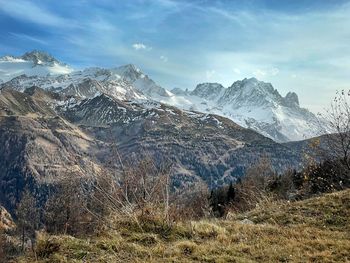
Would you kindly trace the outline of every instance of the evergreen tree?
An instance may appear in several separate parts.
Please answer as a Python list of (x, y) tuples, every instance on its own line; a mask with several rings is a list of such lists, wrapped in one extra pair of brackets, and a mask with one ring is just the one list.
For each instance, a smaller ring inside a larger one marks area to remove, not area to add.
[(231, 182), (228, 189), (227, 194), (227, 202), (229, 203), (234, 201), (235, 197), (235, 190), (233, 186), (232, 182)]

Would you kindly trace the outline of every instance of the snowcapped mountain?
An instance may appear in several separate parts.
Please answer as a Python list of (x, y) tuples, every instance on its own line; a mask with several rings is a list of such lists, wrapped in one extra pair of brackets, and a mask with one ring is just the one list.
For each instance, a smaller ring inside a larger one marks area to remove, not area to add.
[(307, 110), (300, 107), (297, 94), (290, 92), (283, 98), (275, 88), (269, 83), (258, 81), (255, 77), (234, 82), (230, 87), (226, 88), (217, 83), (209, 83), (199, 84), (191, 93), (183, 93), (169, 98), (163, 98), (161, 102), (171, 104), (175, 106), (203, 112), (216, 114), (230, 118), (243, 127), (251, 128), (270, 138), (280, 142), (300, 140), (316, 136), (319, 129), (319, 120), (314, 114)]
[(67, 74), (73, 71), (70, 67), (65, 64), (60, 62), (50, 55), (44, 52), (35, 51), (25, 53), (23, 56), (16, 57), (14, 56), (5, 56), (0, 58), (0, 80), (4, 82), (10, 80), (15, 77), (25, 74), (28, 76), (39, 76), (56, 75)]
[(192, 95), (205, 99), (213, 101), (215, 101), (223, 95), (223, 92), (225, 92), (225, 88), (220, 84), (216, 83), (203, 83), (203, 84), (196, 85), (198, 86), (191, 92), (191, 96)]
[(64, 74), (56, 76), (29, 76), (25, 74), (16, 77), (2, 84), (1, 83), (1, 88), (9, 88), (24, 92), (23, 91), (33, 86), (37, 86), (47, 90), (59, 92), (66, 95), (75, 96), (82, 98), (92, 98), (103, 93), (121, 100), (129, 100), (148, 99), (145, 95), (132, 86), (129, 82), (125, 81), (122, 77), (110, 70), (99, 68), (89, 68), (81, 71), (75, 71), (68, 74)]
[(35, 86), (51, 91), (58, 92), (62, 95), (75, 97), (79, 99), (92, 99), (102, 94), (106, 95), (121, 101), (128, 100), (152, 107), (154, 101), (174, 106), (186, 110), (215, 114), (229, 118), (244, 127), (253, 129), (266, 136), (280, 142), (300, 140), (318, 135), (319, 121), (315, 115), (307, 110), (300, 107), (297, 94), (290, 92), (284, 97), (269, 83), (262, 82), (254, 78), (246, 79), (234, 82), (231, 86), (226, 88), (218, 83), (206, 83), (200, 84), (192, 91), (184, 90), (177, 88), (169, 91), (161, 87), (134, 65), (127, 65), (110, 69), (98, 68), (89, 68), (75, 72), (68, 66), (60, 62), (45, 52), (33, 51), (27, 53), (20, 57), (7, 56), (0, 59), (0, 77), (3, 81), (0, 85), (0, 89), (10, 88), (22, 92), (28, 88)]
[(156, 84), (155, 82), (146, 75), (139, 69), (133, 65), (129, 64), (130, 65), (127, 65), (112, 69), (111, 72), (118, 75), (124, 80), (132, 84), (136, 89), (140, 91), (144, 94), (152, 97), (156, 96), (167, 97), (174, 95), (172, 93)]
[(96, 68), (89, 68), (79, 71), (74, 71), (66, 65), (60, 62), (45, 52), (33, 51), (27, 53), (20, 57), (7, 56), (0, 59), (0, 77), (3, 83), (0, 82), (1, 88), (10, 87), (18, 91), (22, 91), (33, 86), (41, 87), (48, 90), (61, 92), (67, 95), (74, 95), (83, 98), (92, 98), (102, 93), (109, 95), (117, 99), (124, 100), (136, 100), (149, 99), (155, 97), (166, 97), (174, 95), (157, 84), (133, 65), (127, 65), (111, 69)]

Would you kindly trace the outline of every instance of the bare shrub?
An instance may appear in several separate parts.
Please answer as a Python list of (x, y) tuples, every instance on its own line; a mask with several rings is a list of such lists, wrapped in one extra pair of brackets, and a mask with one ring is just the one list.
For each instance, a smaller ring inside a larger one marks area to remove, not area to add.
[(243, 211), (249, 210), (255, 207), (258, 203), (267, 198), (269, 199), (271, 194), (268, 188), (277, 176), (276, 172), (273, 169), (269, 159), (264, 155), (257, 163), (249, 168), (244, 176), (240, 179), (236, 185), (236, 194), (235, 201), (233, 205), (234, 210)]
[(298, 181), (297, 171), (293, 169), (292, 169), (285, 171), (283, 174), (279, 175), (275, 174), (271, 176), (270, 177), (268, 181), (269, 181), (267, 188), (268, 191), (276, 197), (276, 199), (293, 200), (297, 198), (298, 194), (297, 187), (298, 184), (297, 179)]
[[(326, 191), (330, 191), (331, 189), (338, 190), (350, 187), (350, 90), (347, 91), (343, 90), (336, 93), (336, 96), (330, 106), (325, 113), (320, 115), (326, 122), (329, 126), (322, 126), (321, 129), (322, 133), (325, 134), (324, 139), (318, 143), (318, 152), (320, 152), (319, 156), (321, 160), (321, 164), (314, 163), (310, 166), (313, 170), (305, 176), (311, 177), (310, 187), (313, 192)], [(316, 181), (318, 180), (321, 187), (317, 187)], [(317, 171), (318, 176), (315, 175)]]
[(85, 184), (85, 195), (91, 197), (91, 202), (103, 206), (102, 210), (98, 211), (92, 207), (86, 207), (90, 213), (101, 220), (108, 214), (118, 220), (130, 220), (138, 225), (142, 230), (142, 225), (139, 220), (158, 220), (169, 224), (170, 174), (171, 165), (167, 165), (157, 166), (151, 158), (146, 158), (135, 164), (130, 164), (126, 165), (122, 164), (122, 168), (120, 172), (116, 171), (112, 172), (105, 171), (98, 177), (91, 177), (89, 182)]
[(44, 206), (43, 221), (46, 229), (49, 233), (78, 234), (84, 234), (92, 231), (91, 229), (93, 221), (92, 217), (85, 209), (87, 201), (83, 193), (82, 183), (83, 179), (73, 174), (69, 174), (66, 176), (62, 177), (60, 181), (54, 185)]
[(320, 163), (310, 165), (303, 170), (300, 174), (303, 179), (303, 184), (300, 190), (300, 194), (304, 197), (309, 197), (313, 195), (327, 192), (331, 192), (344, 189), (350, 186), (348, 174), (344, 174), (344, 170), (342, 166), (340, 166), (338, 161), (327, 160)]
[(337, 92), (336, 96), (331, 104), (330, 108), (326, 110), (325, 114), (321, 114), (321, 117), (324, 118), (329, 125), (328, 129), (322, 129), (323, 133), (326, 134), (326, 154), (329, 160), (335, 160), (339, 161), (339, 164), (345, 168), (350, 173), (350, 101), (350, 91), (341, 90), (343, 91)]
[(170, 217), (172, 221), (189, 220), (197, 220), (211, 216), (210, 214), (209, 191), (207, 185), (203, 182), (198, 182), (194, 185), (191, 185), (172, 194), (170, 200)]
[(41, 259), (49, 258), (51, 255), (58, 252), (60, 248), (60, 244), (53, 239), (50, 239), (50, 236), (46, 234), (42, 233), (40, 233), (38, 238), (38, 242), (35, 250), (36, 254), (37, 257)]
[(26, 239), (29, 239), (31, 244), (31, 249), (33, 249), (33, 245), (35, 240), (35, 230), (37, 230), (39, 226), (40, 219), (40, 215), (36, 199), (30, 191), (27, 188), (22, 195), (22, 197), (16, 209), (17, 222), (17, 226), (20, 232), (22, 244), (22, 250), (25, 250), (25, 245)]

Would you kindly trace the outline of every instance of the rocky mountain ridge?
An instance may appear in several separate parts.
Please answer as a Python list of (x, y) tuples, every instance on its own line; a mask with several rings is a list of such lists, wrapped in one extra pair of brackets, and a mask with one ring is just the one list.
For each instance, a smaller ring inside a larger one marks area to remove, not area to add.
[(187, 109), (193, 109), (198, 111), (216, 114), (227, 117), (244, 127), (251, 128), (268, 137), (273, 139), (278, 142), (296, 141), (313, 137), (317, 135), (320, 127), (320, 120), (312, 113), (306, 109), (300, 107), (299, 103), (299, 99), (296, 93), (290, 92), (284, 97), (269, 83), (263, 82), (253, 78), (234, 82), (230, 87), (226, 88), (217, 83), (206, 83), (200, 84), (191, 92), (183, 92), (175, 91), (176, 95), (170, 99), (163, 99), (160, 101)]
[[(45, 187), (58, 180), (63, 175), (72, 174), (80, 176), (98, 176), (100, 172), (110, 172), (114, 146), (118, 150), (124, 162), (133, 162), (151, 156), (158, 163), (169, 162), (173, 163), (172, 174), (173, 189), (185, 187), (198, 182), (204, 182), (212, 188), (228, 184), (244, 174), (247, 168), (264, 156), (268, 156), (274, 169), (280, 173), (291, 167), (297, 168), (301, 166), (301, 155), (297, 147), (278, 143), (248, 128), (243, 127), (227, 118), (203, 108), (199, 111), (184, 104), (180, 107), (170, 106), (180, 99), (192, 99), (204, 107), (209, 107), (211, 103), (234, 105), (246, 95), (248, 99), (243, 103), (249, 104), (255, 93), (267, 93), (266, 97), (258, 96), (262, 104), (269, 108), (278, 107), (297, 107), (297, 97), (292, 93), (283, 98), (270, 84), (263, 84), (255, 80), (243, 80), (226, 89), (219, 84), (202, 84), (192, 92), (184, 91), (180, 94), (176, 90), (169, 92), (158, 85), (134, 66), (129, 65), (112, 69), (91, 68), (60, 75), (32, 76), (21, 74), (0, 85), (0, 174), (1, 190), (0, 201), (6, 208), (11, 209), (18, 198), (18, 193), (28, 186), (36, 188)], [(225, 93), (229, 101), (223, 101)], [(136, 89), (135, 83), (141, 85)]]
[[(96, 68), (90, 68), (78, 71), (70, 71), (64, 74), (54, 74), (46, 75), (40, 74), (34, 75), (30, 70), (28, 75), (26, 69), (11, 72), (11, 68), (2, 70), (2, 74), (7, 76), (7, 80), (0, 84), (2, 89), (11, 88), (22, 92), (26, 89), (35, 86), (67, 95), (78, 97), (82, 99), (91, 98), (104, 94), (119, 100), (129, 100), (141, 103), (148, 101), (154, 101), (174, 106), (186, 110), (193, 110), (205, 113), (211, 113), (227, 117), (244, 127), (250, 128), (278, 142), (296, 141), (316, 136), (319, 126), (319, 120), (313, 113), (300, 107), (298, 95), (291, 91), (284, 97), (270, 84), (252, 78), (234, 82), (230, 87), (226, 88), (218, 83), (206, 83), (200, 84), (192, 91), (186, 91), (179, 89), (175, 89), (171, 92), (161, 87), (134, 65), (129, 64), (124, 66), (110, 69)], [(19, 60), (28, 60), (35, 64), (39, 60), (42, 68), (48, 68), (47, 72), (58, 63), (63, 64), (46, 53), (34, 51), (21, 56)], [(18, 59), (13, 59), (12, 64), (19, 64)], [(6, 59), (2, 58), (0, 62), (0, 68)]]

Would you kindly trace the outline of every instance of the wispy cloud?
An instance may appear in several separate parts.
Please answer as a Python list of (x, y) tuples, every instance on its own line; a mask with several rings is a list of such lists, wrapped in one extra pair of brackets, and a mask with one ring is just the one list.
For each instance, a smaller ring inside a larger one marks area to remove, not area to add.
[(4, 0), (0, 0), (0, 11), (4, 12), (8, 15), (20, 20), (28, 21), (37, 24), (58, 27), (71, 27), (77, 25), (72, 21), (64, 18), (56, 14), (55, 14), (31, 1), (20, 0), (12, 1)]
[(47, 41), (41, 39), (37, 37), (31, 36), (26, 34), (10, 32), (9, 34), (13, 36), (17, 39), (23, 41), (28, 40), (32, 42), (38, 43), (42, 45), (46, 45), (48, 44)]

